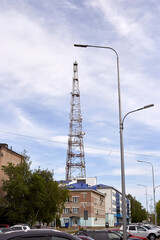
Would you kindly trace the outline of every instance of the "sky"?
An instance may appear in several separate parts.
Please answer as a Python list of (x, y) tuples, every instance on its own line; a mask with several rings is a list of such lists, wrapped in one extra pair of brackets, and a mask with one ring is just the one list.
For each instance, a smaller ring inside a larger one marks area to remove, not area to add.
[[(159, 52), (160, 38), (160, 2), (156, 0), (83, 0), (79, 1), (73, 0), (0, 0), (0, 103), (1, 107), (0, 120), (0, 142), (8, 144), (15, 151), (21, 153), (25, 149), (32, 162), (31, 169), (39, 168), (53, 170), (55, 180), (65, 179), (65, 168), (67, 153), (67, 144), (69, 129), (69, 119), (73, 72), (73, 62), (78, 61), (78, 73), (80, 90), (81, 112), (83, 117), (84, 145), (87, 177), (97, 177), (97, 182), (111, 186), (121, 191), (121, 173), (118, 96), (116, 58), (115, 53), (109, 49), (83, 48), (74, 48), (75, 43), (113, 47), (119, 55), (119, 62), (121, 93), (122, 116), (131, 111), (153, 103), (154, 107), (130, 114), (125, 118), (123, 131), (126, 193), (132, 195), (146, 207), (146, 190), (147, 188), (148, 206), (150, 210), (153, 204), (153, 198), (152, 165), (154, 170), (154, 180), (155, 186), (160, 185), (160, 126), (159, 122), (160, 116), (160, 89), (159, 78), (160, 70), (159, 66), (160, 58)], [(160, 201), (160, 188), (156, 187), (156, 201)], [(151, 163), (140, 163), (136, 160), (145, 161)]]

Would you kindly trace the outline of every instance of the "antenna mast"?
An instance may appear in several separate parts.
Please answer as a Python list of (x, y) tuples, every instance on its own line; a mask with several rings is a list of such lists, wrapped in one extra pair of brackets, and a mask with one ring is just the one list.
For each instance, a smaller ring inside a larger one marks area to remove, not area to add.
[(78, 70), (78, 63), (75, 61), (73, 65), (73, 83), (71, 95), (71, 104), (70, 121), (69, 128), (68, 143), (68, 147), (66, 165), (66, 180), (72, 180), (70, 179), (81, 177), (79, 178), (86, 177), (85, 161), (84, 154), (83, 135), (85, 134), (82, 130), (82, 118), (80, 104), (80, 93), (79, 89)]

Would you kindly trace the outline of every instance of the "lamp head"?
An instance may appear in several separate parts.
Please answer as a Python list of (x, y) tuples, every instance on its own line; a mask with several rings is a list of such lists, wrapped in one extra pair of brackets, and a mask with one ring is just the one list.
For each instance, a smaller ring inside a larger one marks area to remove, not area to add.
[(84, 47), (84, 48), (88, 47), (88, 45), (80, 44), (74, 44), (75, 47)]
[(144, 106), (144, 109), (149, 108), (154, 106), (154, 104), (151, 104)]

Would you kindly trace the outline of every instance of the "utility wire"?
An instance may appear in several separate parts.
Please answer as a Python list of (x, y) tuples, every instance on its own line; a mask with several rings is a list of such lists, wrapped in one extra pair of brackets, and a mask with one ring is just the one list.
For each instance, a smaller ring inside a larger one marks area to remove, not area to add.
[[(7, 131), (2, 131), (0, 130), (1, 133), (5, 133), (15, 135), (21, 137), (34, 139), (46, 141), (60, 144), (64, 144), (66, 145), (69, 144), (65, 142), (52, 140), (44, 138), (37, 137), (26, 135), (16, 133)], [(119, 152), (117, 153), (121, 152), (118, 150), (114, 150), (103, 148), (93, 147), (85, 146), (85, 148), (96, 150), (100, 150), (109, 152), (108, 158), (112, 151), (113, 152)], [(125, 152), (125, 154), (132, 155), (142, 156), (149, 157), (160, 158), (160, 156), (150, 155), (146, 154), (142, 154), (129, 152)]]

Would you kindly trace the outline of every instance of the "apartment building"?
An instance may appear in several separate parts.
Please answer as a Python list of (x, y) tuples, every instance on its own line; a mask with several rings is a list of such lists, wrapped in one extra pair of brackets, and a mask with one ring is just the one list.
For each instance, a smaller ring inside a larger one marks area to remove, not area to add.
[(105, 195), (102, 193), (98, 191), (93, 187), (91, 187), (87, 184), (80, 182), (82, 183), (75, 183), (67, 186), (70, 192), (70, 196), (65, 205), (62, 216), (61, 217), (61, 226), (66, 227), (71, 226), (92, 227), (104, 227), (105, 225)]
[[(107, 185), (101, 184), (97, 184), (97, 178), (95, 177), (89, 177), (91, 178), (85, 177), (87, 178), (76, 178), (70, 181), (62, 181), (61, 184), (66, 186), (69, 184), (72, 186), (77, 183), (77, 184), (80, 183), (87, 184), (90, 188), (96, 190), (94, 191), (100, 192), (105, 196), (105, 200), (104, 221), (106, 226), (108, 223), (109, 227), (112, 227), (117, 226), (122, 224), (122, 193), (113, 187)], [(126, 219), (128, 225), (130, 223), (131, 215), (131, 209), (130, 200), (126, 198)], [(72, 220), (66, 215), (65, 214), (64, 218), (67, 224), (66, 225), (72, 226), (72, 222), (68, 222)], [(78, 225), (84, 226), (82, 220), (81, 221), (82, 223), (80, 224), (80, 217), (78, 221), (75, 221), (79, 224)], [(83, 203), (83, 199), (79, 198), (79, 202), (81, 200)], [(72, 208), (72, 203), (70, 207), (68, 204), (68, 208)], [(65, 223), (63, 221), (63, 226), (65, 226)], [(68, 210), (63, 210), (66, 211), (70, 211)]]
[(16, 164), (20, 164), (23, 161), (24, 157), (11, 149), (8, 148), (8, 144), (2, 143), (0, 143), (0, 190), (2, 186), (2, 179), (6, 179), (7, 177), (2, 170), (2, 166), (5, 165), (6, 165), (10, 162), (16, 165)]
[[(108, 222), (108, 223), (110, 227), (120, 225), (122, 224), (122, 216), (123, 218), (122, 211), (122, 193), (113, 187), (101, 184), (100, 184), (96, 186), (98, 191), (102, 192), (105, 196), (105, 221)], [(126, 216), (127, 224), (129, 224), (131, 216), (131, 211), (130, 200), (126, 198)]]

